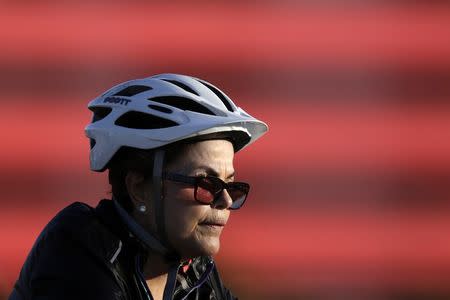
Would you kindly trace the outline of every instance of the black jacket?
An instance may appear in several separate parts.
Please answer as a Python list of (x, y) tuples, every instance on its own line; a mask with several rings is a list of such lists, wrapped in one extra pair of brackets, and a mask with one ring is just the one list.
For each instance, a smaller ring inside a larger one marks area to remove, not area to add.
[[(128, 231), (120, 219), (111, 200), (102, 200), (96, 208), (77, 202), (65, 208), (47, 225), (39, 236), (27, 258), (9, 300), (66, 299), (152, 299), (144, 280), (141, 271), (143, 262), (139, 259), (145, 257), (146, 250), (141, 245)], [(211, 257), (200, 257), (193, 260), (186, 273), (177, 265), (171, 277), (169, 273), (164, 299), (235, 299), (223, 285)]]

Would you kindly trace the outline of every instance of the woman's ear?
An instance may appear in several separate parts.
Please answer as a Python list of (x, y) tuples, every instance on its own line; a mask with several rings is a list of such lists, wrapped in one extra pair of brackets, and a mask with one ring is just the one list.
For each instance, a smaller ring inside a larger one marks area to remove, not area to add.
[(135, 208), (144, 203), (147, 204), (150, 199), (150, 185), (149, 183), (142, 174), (134, 171), (128, 171), (128, 172), (125, 178), (125, 182), (128, 193), (131, 200), (134, 208)]

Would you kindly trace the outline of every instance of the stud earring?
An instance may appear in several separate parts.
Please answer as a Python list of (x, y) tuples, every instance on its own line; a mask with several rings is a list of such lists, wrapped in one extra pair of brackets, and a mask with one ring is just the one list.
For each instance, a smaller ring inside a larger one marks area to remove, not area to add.
[(138, 209), (141, 213), (145, 213), (147, 210), (147, 208), (145, 204), (141, 204), (138, 206)]

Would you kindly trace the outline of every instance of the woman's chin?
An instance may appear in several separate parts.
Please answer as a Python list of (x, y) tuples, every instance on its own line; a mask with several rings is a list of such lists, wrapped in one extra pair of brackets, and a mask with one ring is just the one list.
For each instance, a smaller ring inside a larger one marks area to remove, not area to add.
[(207, 246), (202, 248), (202, 252), (201, 256), (212, 256), (216, 255), (219, 251), (220, 247), (220, 241), (217, 241), (217, 242), (210, 244)]
[(181, 256), (185, 259), (188, 259), (201, 256), (212, 256), (216, 255), (219, 251), (220, 247), (220, 242), (219, 238), (206, 238), (208, 239), (203, 239), (190, 244), (189, 247), (182, 247), (185, 248), (180, 251)]

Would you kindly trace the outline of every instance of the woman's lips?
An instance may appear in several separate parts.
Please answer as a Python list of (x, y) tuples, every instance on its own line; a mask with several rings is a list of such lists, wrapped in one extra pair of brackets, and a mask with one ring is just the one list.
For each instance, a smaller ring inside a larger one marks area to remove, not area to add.
[(203, 228), (209, 230), (207, 231), (219, 232), (223, 229), (226, 223), (226, 221), (222, 221), (216, 220), (218, 221), (205, 221), (198, 224)]
[(203, 224), (199, 224), (199, 226), (202, 230), (204, 233), (216, 235), (220, 235), (224, 227), (223, 225), (216, 225), (205, 223), (201, 223)]
[(218, 226), (222, 227), (226, 225), (226, 221), (216, 220), (218, 221), (205, 221), (198, 224), (200, 225), (217, 226)]
[(224, 225), (217, 224), (207, 223), (200, 223), (202, 224), (198, 224), (203, 227), (212, 229), (216, 229), (216, 230), (224, 228)]

